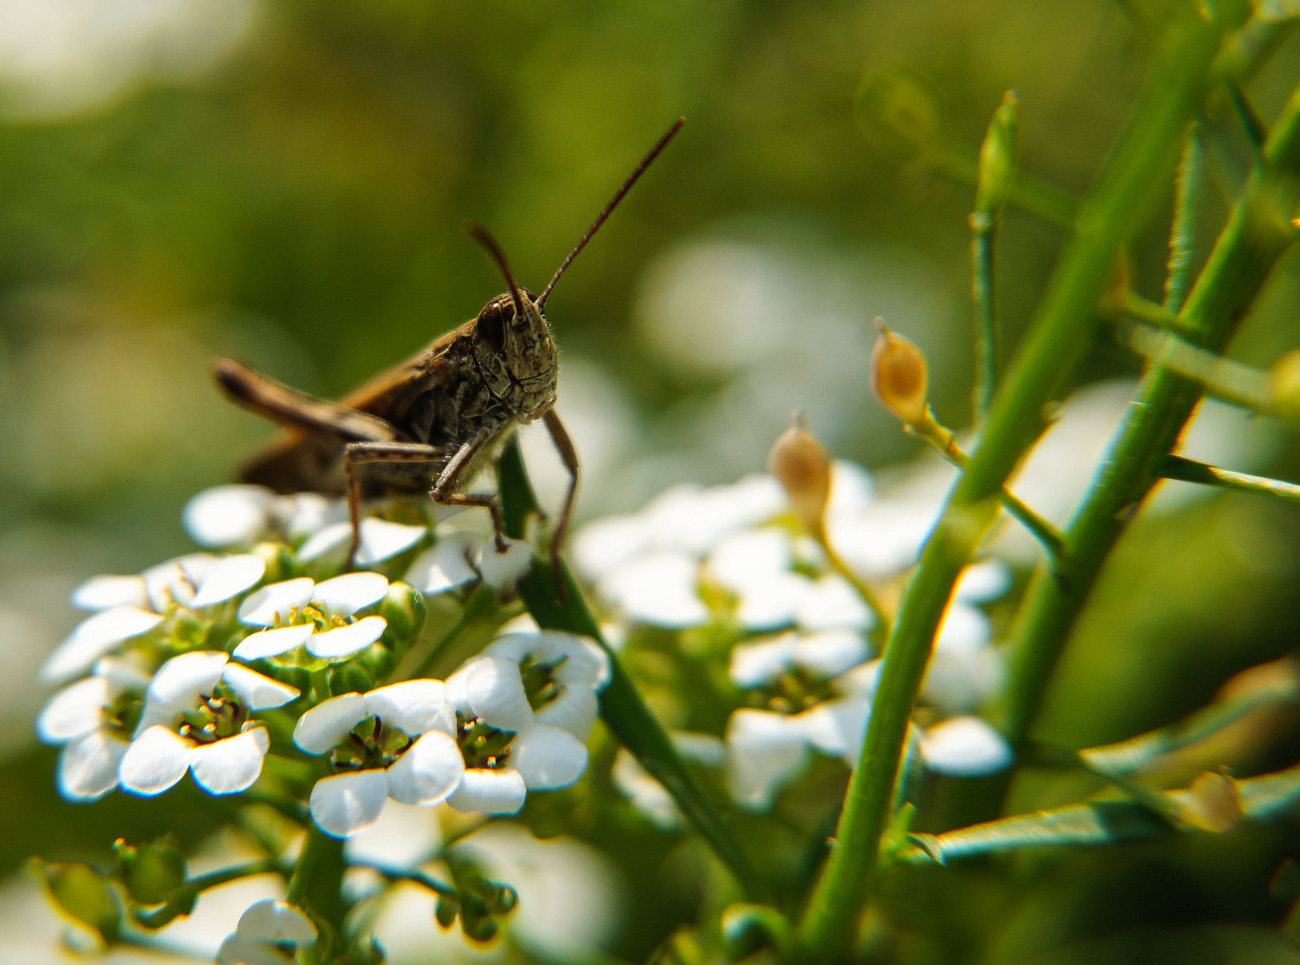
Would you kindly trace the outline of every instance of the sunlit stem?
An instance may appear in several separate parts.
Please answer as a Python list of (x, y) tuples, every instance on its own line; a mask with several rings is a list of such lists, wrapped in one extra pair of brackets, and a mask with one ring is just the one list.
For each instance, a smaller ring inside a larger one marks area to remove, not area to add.
[(1294, 502), (1300, 502), (1300, 484), (1222, 469), (1175, 455), (1166, 456), (1161, 473), (1166, 478), (1212, 486), (1232, 491), (1268, 495)]
[[(1006, 511), (1023, 525), (1040, 542), (1053, 565), (1058, 563), (1064, 551), (1063, 537), (1058, 529), (1036, 513), (1020, 499), (1003, 487), (1000, 491), (999, 498)], [(934, 419), (932, 412), (927, 409), (925, 421), (909, 425), (907, 429), (930, 444), (950, 463), (963, 470), (968, 463), (969, 456), (956, 441), (954, 433)]]
[(209, 873), (189, 879), (172, 897), (160, 907), (136, 916), (140, 924), (149, 929), (159, 928), (178, 917), (186, 915), (192, 911), (194, 898), (207, 890), (233, 881), (281, 870), (280, 862), (268, 858)]
[(1216, 353), (1192, 344), (1170, 331), (1156, 329), (1148, 325), (1126, 321), (1116, 327), (1117, 339), (1126, 347), (1142, 356), (1150, 363), (1200, 384), (1209, 396), (1258, 413), (1276, 414), (1268, 374), (1251, 366), (1224, 357)]

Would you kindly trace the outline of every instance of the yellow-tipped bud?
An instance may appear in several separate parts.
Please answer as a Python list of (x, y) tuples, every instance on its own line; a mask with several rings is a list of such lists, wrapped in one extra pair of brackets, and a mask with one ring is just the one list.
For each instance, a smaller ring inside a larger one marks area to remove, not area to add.
[(891, 331), (882, 323), (878, 323), (880, 330), (872, 349), (870, 363), (872, 389), (883, 406), (907, 425), (924, 424), (928, 414), (928, 369), (924, 354), (913, 342)]
[(1016, 92), (1008, 90), (1004, 95), (984, 138), (979, 155), (975, 211), (990, 218), (998, 216), (1009, 197), (1014, 183), (1018, 158), (1019, 106)]
[(820, 532), (830, 490), (830, 457), (825, 449), (804, 427), (802, 413), (794, 413), (791, 427), (781, 434), (770, 449), (767, 462), (768, 472), (781, 483), (787, 494), (794, 514), (811, 533)]
[(1269, 390), (1272, 403), (1277, 414), (1290, 421), (1300, 421), (1300, 349), (1292, 349), (1278, 358), (1269, 370)]
[(1178, 816), (1183, 822), (1193, 827), (1214, 833), (1226, 832), (1236, 825), (1243, 813), (1238, 789), (1235, 781), (1229, 776), (1220, 772), (1204, 772), (1193, 781), (1189, 788), (1187, 798), (1179, 805)]

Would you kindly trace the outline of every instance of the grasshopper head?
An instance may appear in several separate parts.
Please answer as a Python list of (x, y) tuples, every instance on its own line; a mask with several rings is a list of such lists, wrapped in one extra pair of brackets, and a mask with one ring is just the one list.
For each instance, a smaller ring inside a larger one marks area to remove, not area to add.
[(494, 394), (511, 409), (517, 419), (527, 422), (539, 417), (555, 403), (557, 378), (557, 352), (544, 316), (536, 304), (536, 295), (525, 289), (516, 289), (493, 298), (481, 311), (476, 319), (474, 351), (475, 360)]

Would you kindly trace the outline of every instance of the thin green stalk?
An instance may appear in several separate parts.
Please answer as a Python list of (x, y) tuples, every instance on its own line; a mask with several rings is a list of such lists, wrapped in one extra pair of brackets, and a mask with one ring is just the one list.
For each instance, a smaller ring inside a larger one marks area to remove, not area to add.
[[(1072, 628), (1106, 558), (1136, 509), (1150, 492), (1202, 394), (1198, 383), (1157, 365), (1145, 375), (1097, 481), (1065, 532), (1069, 566), (1062, 575), (1036, 571), (1013, 632), (1002, 719), (1005, 735), (1018, 743), (1028, 734), (1041, 705), (1046, 687)], [(1300, 198), (1300, 92), (1296, 90), (1276, 123), (1265, 149), (1181, 313), (1185, 322), (1202, 333), (1200, 348), (1220, 352), (1236, 330), (1278, 258), (1295, 238), (1289, 220)]]
[(994, 299), (994, 245), (996, 233), (996, 220), (983, 212), (977, 212), (970, 217), (972, 276), (971, 289), (974, 323), (975, 379), (975, 424), (981, 426), (991, 406), (996, 388), (998, 368), (998, 346), (1000, 338), (997, 328)]
[(999, 490), (1042, 428), (1042, 408), (1091, 342), (1097, 323), (1095, 308), (1121, 246), (1139, 226), (1175, 164), (1185, 129), (1200, 110), (1222, 38), (1235, 24), (1205, 21), (1190, 11), (1167, 27), (1145, 90), (1127, 126), (1079, 210), (1074, 237), (1068, 245), (991, 410), (981, 440), (951, 494), (904, 595), (885, 654), (866, 736), (847, 792), (833, 847), (800, 923), (796, 953), (804, 961), (825, 961), (842, 957), (850, 946), (876, 865), (910, 717), (929, 660), (932, 643), (958, 577), (997, 514)]
[(1221, 469), (1175, 455), (1166, 456), (1160, 474), (1166, 478), (1213, 486), (1227, 490), (1272, 496), (1294, 502), (1300, 502), (1300, 484)]
[(1174, 216), (1171, 225), (1163, 310), (1175, 316), (1184, 304), (1191, 279), (1191, 269), (1196, 247), (1196, 207), (1201, 195), (1204, 176), (1204, 151), (1198, 129), (1195, 125), (1186, 140), (1179, 165), (1176, 187)]

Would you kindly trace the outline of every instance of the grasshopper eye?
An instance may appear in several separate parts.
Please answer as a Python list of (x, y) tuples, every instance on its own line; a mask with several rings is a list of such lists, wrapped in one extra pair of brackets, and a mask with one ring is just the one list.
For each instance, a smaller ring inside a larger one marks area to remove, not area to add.
[(513, 307), (508, 296), (490, 301), (479, 314), (476, 325), (478, 334), (494, 352), (504, 352), (507, 320), (506, 313), (513, 315)]

